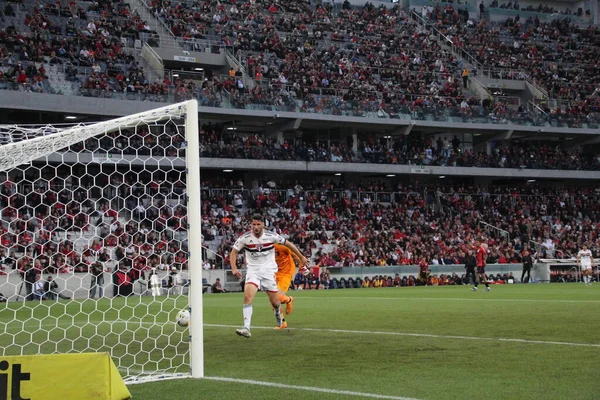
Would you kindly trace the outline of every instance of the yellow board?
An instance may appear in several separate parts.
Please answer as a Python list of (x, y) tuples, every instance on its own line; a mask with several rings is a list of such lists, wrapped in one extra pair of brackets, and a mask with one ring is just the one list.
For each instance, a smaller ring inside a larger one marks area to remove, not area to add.
[(23, 399), (38, 400), (120, 400), (130, 399), (131, 395), (122, 380), (116, 367), (107, 353), (82, 353), (80, 354), (65, 354), (0, 357), (0, 400), (19, 400)]

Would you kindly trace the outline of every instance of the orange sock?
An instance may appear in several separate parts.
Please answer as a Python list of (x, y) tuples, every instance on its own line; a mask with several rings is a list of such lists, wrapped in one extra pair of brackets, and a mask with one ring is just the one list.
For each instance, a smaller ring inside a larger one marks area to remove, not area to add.
[(281, 304), (285, 304), (289, 302), (290, 298), (287, 296), (283, 294), (279, 293), (278, 295), (279, 301), (280, 299)]

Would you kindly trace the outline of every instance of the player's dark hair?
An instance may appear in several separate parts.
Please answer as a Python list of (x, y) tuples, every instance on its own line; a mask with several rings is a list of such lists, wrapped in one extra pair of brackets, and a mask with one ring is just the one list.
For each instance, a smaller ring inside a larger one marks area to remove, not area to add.
[(265, 222), (265, 220), (264, 216), (263, 216), (259, 214), (254, 214), (252, 217), (253, 222), (254, 220), (259, 221), (263, 223)]

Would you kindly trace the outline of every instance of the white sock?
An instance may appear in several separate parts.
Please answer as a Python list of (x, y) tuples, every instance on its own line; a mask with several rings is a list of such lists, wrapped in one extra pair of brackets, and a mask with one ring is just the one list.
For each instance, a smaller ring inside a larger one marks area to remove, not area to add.
[(247, 304), (249, 305), (243, 305), (243, 307), (244, 327), (250, 329), (251, 325), (251, 321), (253, 310), (252, 304)]

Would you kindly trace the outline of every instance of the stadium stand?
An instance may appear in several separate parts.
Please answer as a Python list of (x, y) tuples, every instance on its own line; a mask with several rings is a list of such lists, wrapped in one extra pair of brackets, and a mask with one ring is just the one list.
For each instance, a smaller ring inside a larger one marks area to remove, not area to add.
[[(282, 160), (401, 164), (505, 168), (517, 168), (571, 170), (598, 170), (600, 166), (599, 155), (592, 153), (584, 153), (545, 145), (537, 146), (524, 143), (515, 143), (507, 147), (497, 146), (489, 154), (484, 151), (477, 152), (467, 149), (463, 149), (460, 143), (444, 140), (435, 141), (418, 133), (408, 135), (400, 142), (391, 145), (373, 135), (366, 135), (359, 140), (357, 152), (353, 152), (345, 143), (321, 141), (310, 142), (285, 140), (281, 143), (276, 139), (268, 138), (260, 134), (238, 133), (218, 124), (204, 124), (200, 130), (201, 156), (209, 158), (236, 158), (266, 160)], [(85, 148), (92, 151), (98, 148), (114, 154), (166, 156), (173, 157), (184, 154), (183, 144), (184, 138), (181, 132), (173, 131), (156, 134), (148, 130), (142, 130), (132, 137), (124, 135), (114, 137), (114, 141), (104, 141), (98, 142), (92, 139), (85, 143)], [(72, 147), (76, 152), (84, 148), (84, 143)]]
[[(204, 107), (281, 111), (355, 117), (576, 127), (594, 127), (598, 119), (597, 28), (581, 29), (563, 18), (551, 19), (534, 16), (525, 21), (512, 17), (504, 23), (471, 20), (469, 12), (449, 4), (423, 8), (424, 23), (398, 7), (312, 5), (288, 0), (277, 2), (151, 2), (148, 9), (169, 27), (173, 35), (188, 40), (218, 40), (233, 52), (250, 78), (248, 86), (239, 74), (206, 73), (204, 81), (166, 77), (150, 81), (147, 69), (127, 50), (137, 39), (145, 42), (156, 33), (128, 4), (120, 1), (35, 3), (26, 1), (6, 3), (0, 35), (0, 89), (160, 102), (197, 98)], [(270, 226), (292, 238), (319, 265), (330, 267), (407, 265), (422, 257), (435, 264), (461, 264), (466, 247), (482, 234), (490, 238), (490, 262), (520, 262), (520, 252), (526, 244), (549, 256), (569, 256), (585, 241), (597, 242), (598, 192), (587, 187), (534, 185), (513, 187), (456, 183), (441, 185), (411, 183), (395, 187), (378, 183), (358, 185), (310, 181), (259, 183), (251, 189), (212, 181), (202, 185), (205, 246), (222, 258), (221, 267), (226, 267), (232, 241), (245, 227), (250, 209), (268, 214)], [(108, 260), (131, 256), (137, 269), (174, 265), (186, 269), (186, 247), (178, 245), (187, 225), (178, 176), (149, 177), (143, 185), (133, 171), (107, 176), (115, 185), (96, 190), (90, 199), (77, 186), (42, 172), (42, 181), (6, 176), (1, 184), (2, 222), (2, 253), (15, 261), (14, 269), (28, 263), (55, 272), (87, 271), (90, 262), (103, 253)], [(477, 150), (446, 140), (439, 142), (418, 129), (389, 144), (378, 134), (360, 134), (355, 152), (345, 138), (281, 139), (263, 132), (238, 132), (213, 124), (200, 127), (201, 157), (209, 158), (561, 170), (598, 171), (600, 158), (594, 149), (583, 152), (566, 143), (508, 142)], [(549, 95), (536, 103), (544, 115), (480, 96), (460, 78), (468, 60), (475, 60), (474, 76), (486, 73), (495, 78), (532, 81)], [(174, 129), (157, 134), (141, 129), (133, 136), (115, 134), (112, 139), (71, 146), (73, 151), (104, 151), (126, 155), (176, 157), (185, 153), (184, 137)], [(128, 224), (111, 208), (109, 198), (122, 202), (138, 224)], [(156, 202), (139, 202), (146, 192), (162, 192), (179, 195)], [(434, 34), (438, 31), (450, 38), (464, 59), (438, 42)], [(83, 231), (90, 246), (69, 242), (70, 231)], [(171, 233), (159, 237), (148, 232), (166, 225)], [(80, 175), (79, 184), (84, 188), (93, 185)], [(491, 232), (481, 222), (497, 227)], [(510, 241), (497, 233), (509, 232)], [(543, 7), (540, 14), (553, 12)], [(57, 200), (60, 207), (49, 208)]]
[[(236, 77), (219, 76), (217, 70), (202, 83), (170, 77), (150, 80), (143, 66), (123, 50), (137, 40), (148, 40), (155, 33), (136, 11), (131, 12), (127, 3), (107, 1), (91, 6), (72, 2), (67, 6), (51, 3), (39, 6), (18, 3), (7, 38), (0, 41), (16, 60), (13, 34), (28, 44), (19, 50), (22, 56), (36, 62), (47, 62), (49, 83), (35, 85), (35, 91), (163, 102), (198, 98), (204, 106), (324, 113), (338, 115), (467, 122), (509, 123), (582, 127), (597, 123), (598, 105), (593, 58), (597, 35), (594, 29), (580, 30), (563, 18), (542, 22), (534, 18), (523, 23), (511, 19), (503, 25), (490, 25), (485, 21), (475, 24), (464, 24), (465, 13), (451, 5), (430, 7), (423, 14), (430, 23), (421, 24), (396, 6), (389, 8), (368, 3), (363, 7), (343, 6), (340, 11), (329, 4), (313, 6), (300, 2), (280, 2), (276, 5), (262, 2), (220, 3), (151, 2), (148, 6), (155, 17), (166, 24), (174, 35), (187, 40), (209, 40), (218, 42), (235, 52), (250, 77), (249, 85)], [(509, 106), (501, 101), (490, 101), (461, 86), (461, 71), (466, 65), (460, 55), (441, 46), (435, 38), (433, 27), (452, 38), (456, 48), (478, 61), (475, 72), (493, 67), (492, 75), (513, 79), (531, 79), (547, 90), (550, 97), (539, 102), (540, 113), (522, 106)], [(18, 77), (6, 62), (2, 73), (9, 76), (5, 88), (31, 90), (11, 83)], [(35, 73), (27, 78), (36, 81)]]

